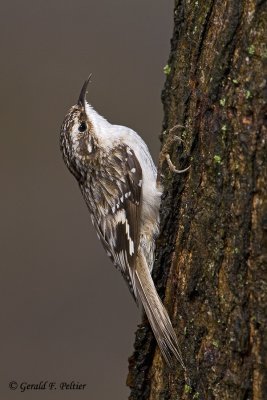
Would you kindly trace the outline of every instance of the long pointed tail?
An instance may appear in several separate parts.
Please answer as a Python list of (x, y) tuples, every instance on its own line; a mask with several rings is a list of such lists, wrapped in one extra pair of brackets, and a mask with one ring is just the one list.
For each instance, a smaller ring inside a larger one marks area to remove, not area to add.
[(139, 254), (138, 256), (135, 274), (136, 274), (136, 283), (138, 292), (158, 344), (163, 355), (168, 365), (171, 366), (173, 361), (173, 356), (178, 360), (185, 371), (187, 370), (184, 363), (182, 357), (177, 338), (167, 312), (158, 295), (148, 268), (145, 258), (143, 254)]

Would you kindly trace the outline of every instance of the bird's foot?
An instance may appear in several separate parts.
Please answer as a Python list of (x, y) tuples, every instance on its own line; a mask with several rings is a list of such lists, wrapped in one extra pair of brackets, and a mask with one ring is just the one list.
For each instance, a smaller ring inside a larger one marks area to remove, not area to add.
[(173, 134), (176, 130), (180, 128), (184, 128), (184, 126), (180, 125), (175, 125), (174, 127), (169, 130), (169, 134), (163, 146), (160, 154), (158, 170), (158, 180), (163, 175), (161, 174), (163, 163), (166, 161), (171, 172), (179, 174), (183, 173), (189, 170), (190, 166), (190, 164), (187, 168), (181, 169), (177, 169), (176, 167), (171, 160), (170, 154), (169, 154), (171, 146), (173, 145), (173, 143), (178, 141), (183, 143), (185, 141), (178, 136)]

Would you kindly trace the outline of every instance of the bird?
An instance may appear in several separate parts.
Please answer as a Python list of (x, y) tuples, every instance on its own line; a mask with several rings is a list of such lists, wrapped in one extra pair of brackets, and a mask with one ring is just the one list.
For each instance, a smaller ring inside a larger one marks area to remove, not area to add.
[(95, 110), (86, 100), (87, 88), (91, 78), (91, 73), (84, 83), (80, 92), (77, 103), (70, 108), (63, 121), (60, 131), (60, 147), (66, 166), (76, 179), (91, 216), (92, 223), (107, 254), (124, 278), (133, 297), (137, 304), (141, 301), (162, 355), (169, 366), (178, 361), (184, 370), (186, 369), (176, 335), (167, 311), (158, 294), (151, 276), (154, 261), (155, 241), (159, 232), (159, 212), (162, 190), (157, 177), (157, 169), (153, 161), (147, 146), (141, 137), (133, 130), (127, 127), (111, 124)]

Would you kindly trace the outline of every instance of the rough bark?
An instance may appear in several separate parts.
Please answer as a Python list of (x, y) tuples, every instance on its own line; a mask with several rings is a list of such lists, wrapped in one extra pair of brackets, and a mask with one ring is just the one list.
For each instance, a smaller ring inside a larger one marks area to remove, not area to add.
[(179, 339), (191, 381), (190, 385), (186, 384), (181, 366), (170, 371), (162, 360), (146, 318), (137, 330), (134, 355), (130, 358), (128, 381), (131, 391), (130, 400), (224, 399), (263, 400), (267, 395), (267, 338), (265, 333), (267, 325), (267, 284), (266, 279), (267, 249), (267, 167), (266, 128), (264, 124), (264, 91), (266, 95), (266, 77), (264, 71), (267, 55), (265, 39), (267, 15), (265, 1), (241, 0), (176, 0), (174, 14), (174, 29), (165, 87), (162, 96), (165, 114), (162, 139), (164, 143), (172, 127), (179, 124), (176, 133), (184, 142), (174, 142), (170, 156), (179, 169), (191, 164), (190, 172), (179, 175), (171, 173), (165, 165), (163, 182), (164, 190), (161, 212), (161, 231), (158, 241), (156, 260), (153, 276), (160, 294), (169, 312)]

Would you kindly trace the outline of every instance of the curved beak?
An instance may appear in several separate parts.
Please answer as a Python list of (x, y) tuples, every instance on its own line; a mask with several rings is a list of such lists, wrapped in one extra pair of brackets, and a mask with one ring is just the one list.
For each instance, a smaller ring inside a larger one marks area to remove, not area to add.
[(81, 90), (78, 100), (77, 104), (83, 107), (85, 107), (86, 96), (87, 90), (88, 85), (91, 79), (92, 73), (88, 76), (88, 77), (86, 81), (84, 83)]

